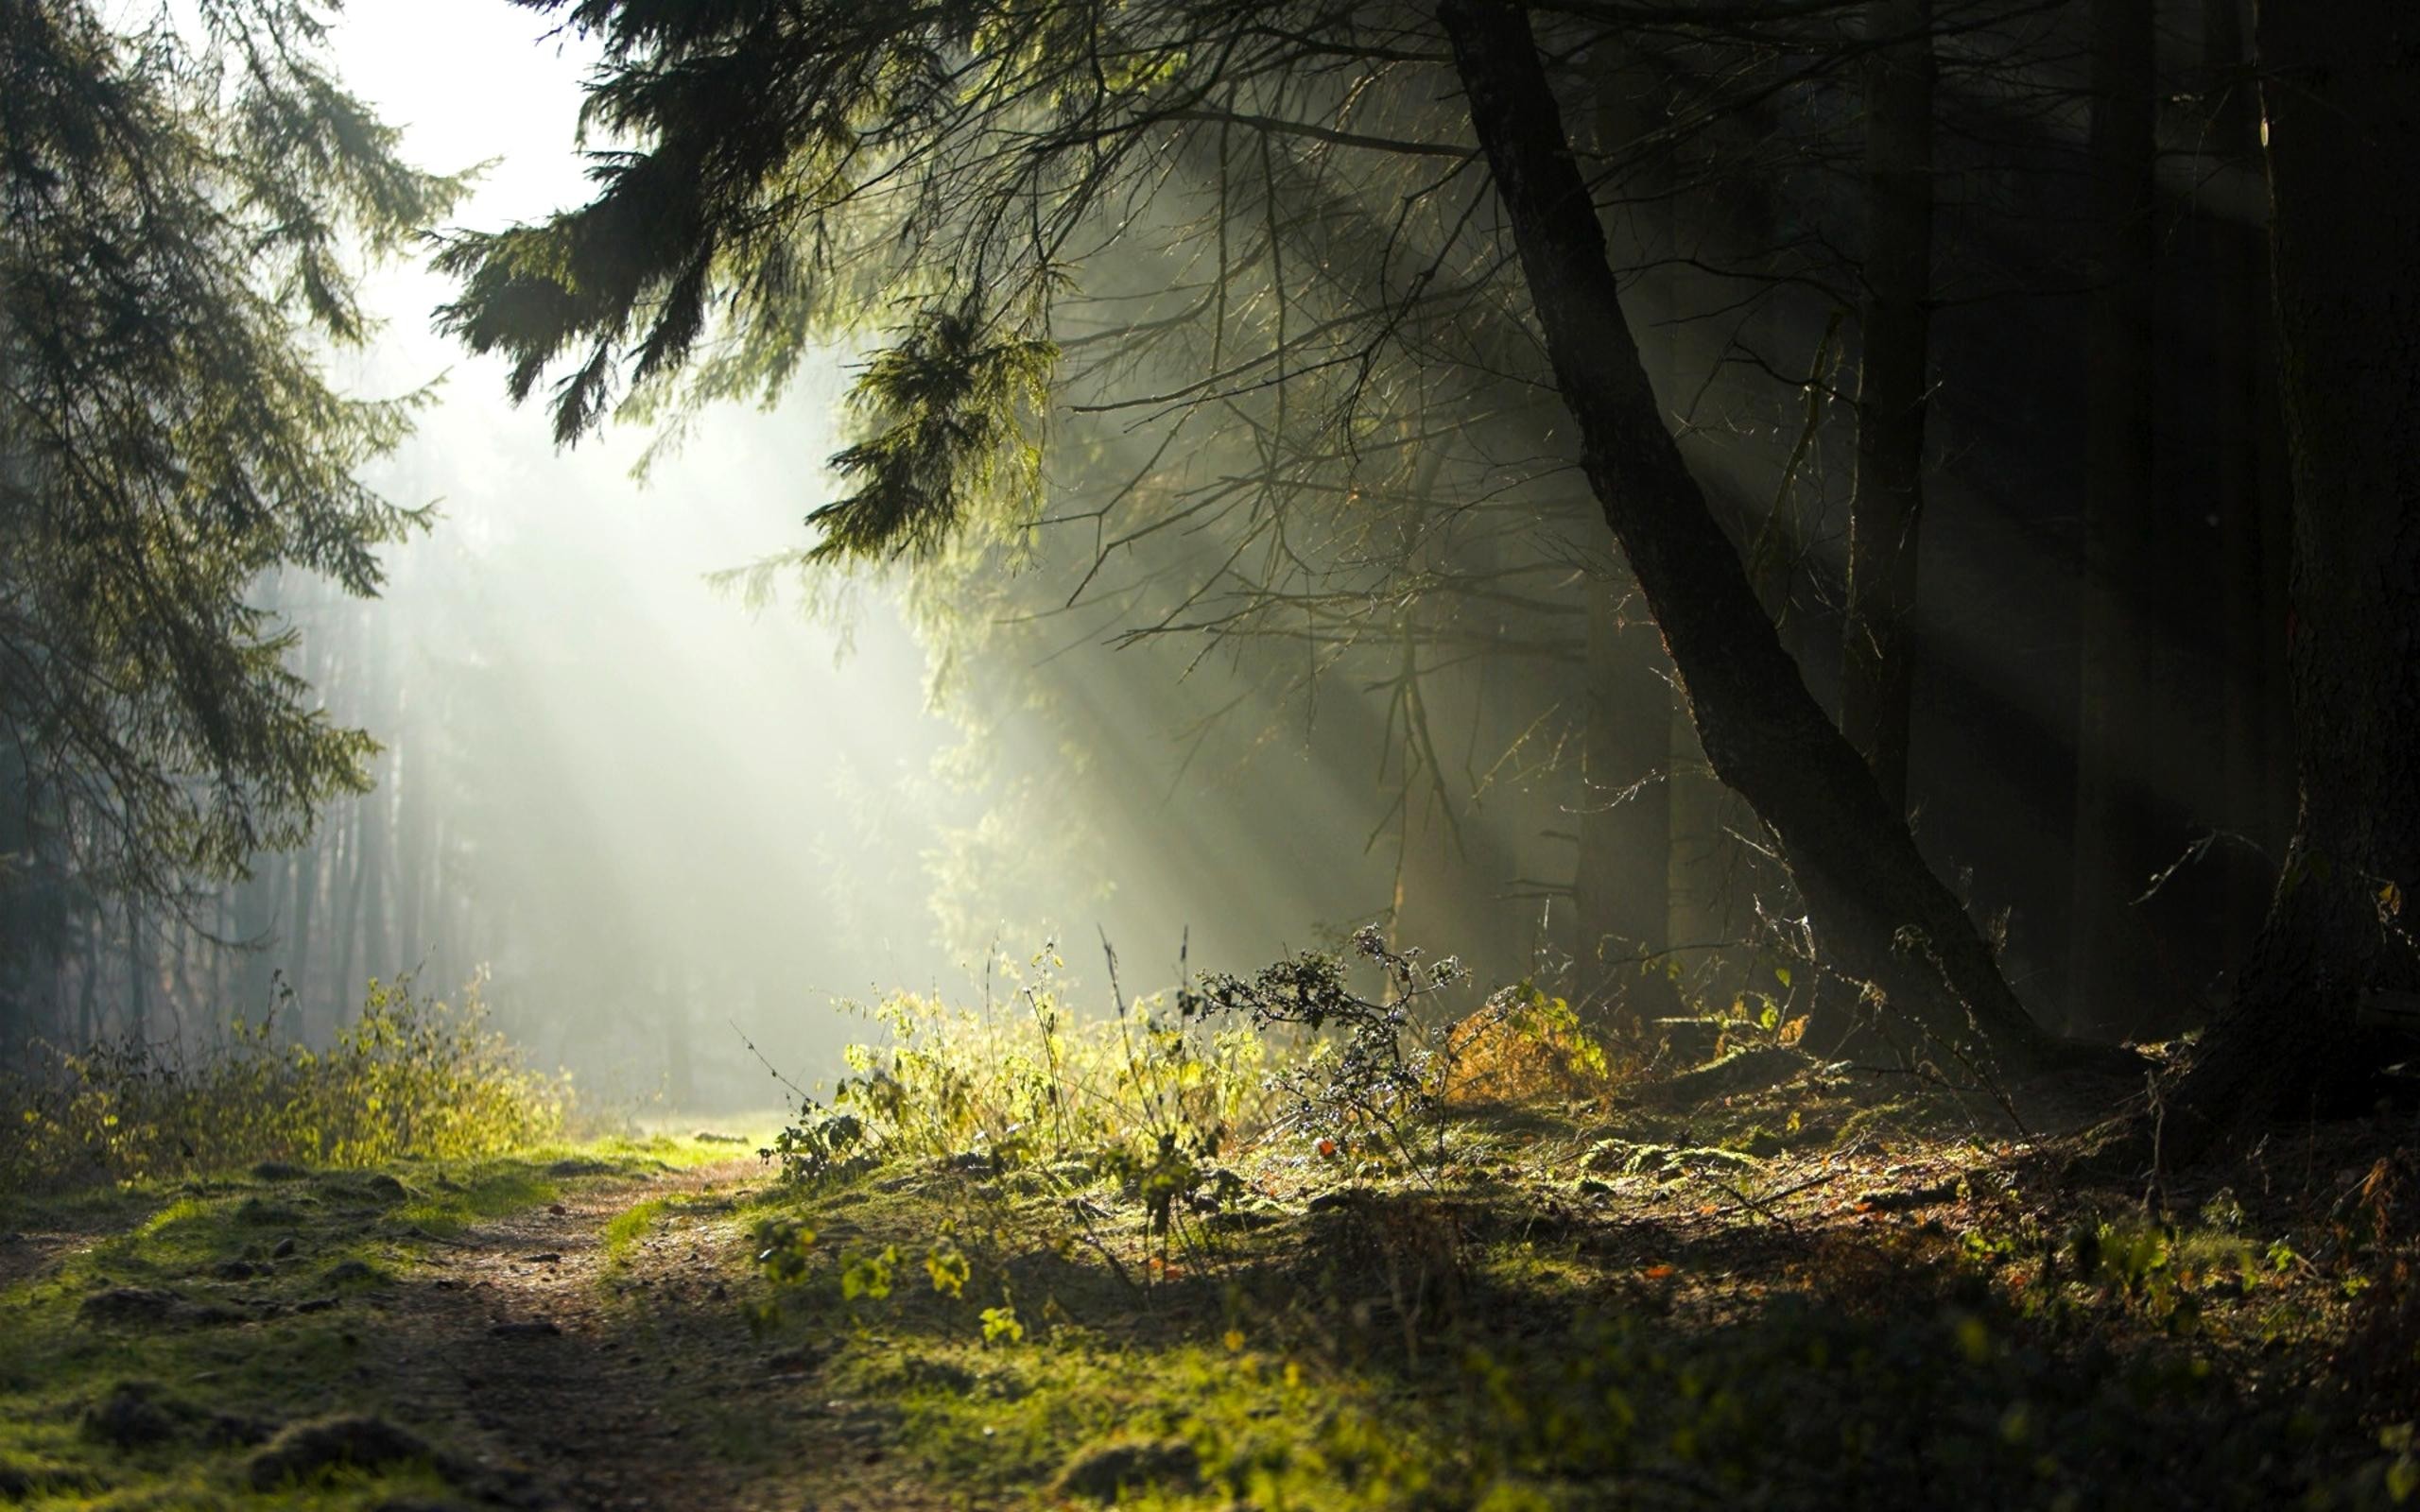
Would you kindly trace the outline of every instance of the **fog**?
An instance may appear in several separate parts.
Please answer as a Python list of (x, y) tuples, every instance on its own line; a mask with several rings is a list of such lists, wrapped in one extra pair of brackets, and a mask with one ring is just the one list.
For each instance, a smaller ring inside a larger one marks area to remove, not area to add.
[[(290, 662), (338, 720), (382, 741), (372, 794), (330, 804), (309, 847), (254, 857), (251, 875), (181, 920), (108, 909), (53, 962), (44, 1026), (184, 1037), (275, 1004), (287, 1032), (323, 1041), (375, 978), (409, 973), (431, 994), (477, 989), (536, 1063), (568, 1068), (599, 1097), (710, 1109), (834, 1076), (861, 1005), (899, 988), (978, 1002), (1056, 941), (1080, 1008), (1107, 1011), (1106, 939), (1130, 996), (1200, 969), (1242, 971), (1376, 920), (1401, 944), (1470, 961), (1478, 989), (1530, 976), (1583, 1000), (1676, 962), (1707, 1004), (1788, 983), (1791, 893), (1752, 815), (1713, 782), (1661, 651), (1573, 465), (1571, 427), (1529, 327), (1501, 303), (1502, 250), (1462, 184), (1395, 221), (1403, 180), (1306, 151), (1266, 183), (1270, 207), (1229, 198), (1228, 144), (1202, 135), (1173, 154), (1163, 189), (1091, 249), (1052, 329), (1070, 352), (1053, 405), (1039, 522), (916, 570), (732, 576), (815, 542), (804, 516), (844, 490), (830, 469), (858, 350), (817, 352), (769, 408), (722, 402), (685, 416), (677, 446), (644, 418), (559, 449), (544, 391), (509, 405), (505, 369), (432, 329), (457, 285), (410, 259), (369, 274), (375, 339), (331, 361), (354, 394), (426, 393), (416, 432), (370, 476), (390, 498), (432, 507), (430, 530), (388, 554), (384, 595), (356, 601), (298, 576), (260, 586), (301, 633)], [(2048, 281), (2071, 175), (1957, 209), (1962, 293), (1940, 312), (1910, 799), (1919, 843), (2004, 936), (2004, 967), (2054, 1020), (2068, 931), (2078, 653), (2075, 521), (2085, 416), (2066, 360), (2082, 339), (2081, 296), (2041, 297), (2014, 325), (2000, 296)], [(1820, 700), (1837, 698), (1854, 363), (1835, 341), (1855, 269), (1780, 229), (1853, 219), (1852, 132), (1822, 170), (1716, 126), (1702, 159), (1754, 163), (1754, 195), (1711, 169), (1607, 220), (1659, 404)], [(336, 68), (429, 169), (478, 173), (449, 226), (488, 232), (583, 203), (594, 190), (576, 137), (589, 44), (501, 0), (356, 0), (333, 31)], [(1120, 407), (1198, 379), (1228, 340), (1268, 361), (1298, 300), (1341, 332), (1278, 383), (1253, 372), (1217, 404)], [(2183, 739), (2131, 777), (2158, 800), (2143, 877), (2226, 809)], [(2216, 610), (2181, 593), (2160, 627), (2176, 729), (2216, 727), (2224, 669), (2187, 660)], [(1371, 237), (1390, 224), (1410, 250), (1468, 275), (1463, 301), (1393, 327)], [(2208, 975), (2219, 909), (2189, 872), (2143, 913), (2172, 915), (2162, 970)], [(1354, 324), (1386, 318), (1394, 348), (1359, 416)], [(1449, 97), (1392, 103), (1407, 140), (1464, 130)], [(1214, 286), (1218, 329), (1137, 335)], [(1270, 208), (1267, 260), (1225, 246)], [(2199, 455), (2179, 447), (2162, 486), (2191, 495)], [(1617, 110), (1587, 126), (1599, 153), (1622, 139)], [(867, 346), (897, 336), (880, 311), (859, 321)], [(1951, 108), (1995, 120), (1988, 89)], [(1810, 103), (1810, 141), (1843, 128)]]
[[(440, 517), (428, 536), (392, 553), (385, 597), (369, 606), (329, 602), (306, 584), (283, 590), (304, 634), (302, 658), (337, 717), (368, 727), (385, 744), (370, 823), (443, 854), (379, 865), (433, 895), (386, 939), (395, 960), (358, 959), (351, 978), (414, 969), (425, 988), (447, 992), (480, 970), (496, 1017), (544, 1063), (561, 1062), (614, 1096), (762, 1100), (766, 1076), (742, 1039), (802, 1082), (832, 1074), (838, 1045), (866, 1027), (838, 1008), (897, 988), (979, 998), (991, 952), (1021, 960), (1061, 937), (1078, 986), (1107, 1002), (1099, 937), (1115, 939), (1132, 988), (1170, 981), (1186, 942), (1229, 955), (1309, 944), (1383, 905), (1354, 833), (1280, 825), (1297, 854), (1240, 909), (1232, 884), (1272, 859), (1169, 803), (1182, 716), (1144, 727), (1127, 689), (1104, 685), (1095, 638), (1080, 631), (1053, 686), (1099, 735), (1098, 753), (1066, 753), (1008, 709), (982, 714), (936, 692), (938, 671), (883, 583), (815, 598), (783, 577), (775, 603), (752, 607), (714, 576), (806, 543), (803, 515), (826, 499), (849, 352), (811, 361), (776, 408), (716, 407), (634, 478), (658, 433), (628, 422), (569, 451), (553, 446), (542, 405), (505, 405), (502, 364), (467, 356), (430, 329), (451, 287), (421, 265), (384, 266), (372, 274), (365, 301), (385, 322), (369, 351), (338, 359), (356, 391), (386, 395), (436, 385), (414, 435), (372, 476), (394, 498), (434, 503)], [(494, 227), (574, 203), (587, 186), (572, 135), (588, 51), (495, 0), (389, 0), (349, 7), (334, 42), (346, 82), (406, 134), (406, 156), (441, 172), (484, 163), (455, 224)], [(296, 960), (307, 924), (287, 902), (254, 964), (304, 978), (307, 998), (340, 991), (327, 958)], [(1103, 769), (1158, 782), (1150, 797), (1092, 792)], [(1340, 840), (1345, 862), (1306, 872), (1321, 838)], [(1180, 715), (1191, 691), (1162, 690), (1159, 713)]]

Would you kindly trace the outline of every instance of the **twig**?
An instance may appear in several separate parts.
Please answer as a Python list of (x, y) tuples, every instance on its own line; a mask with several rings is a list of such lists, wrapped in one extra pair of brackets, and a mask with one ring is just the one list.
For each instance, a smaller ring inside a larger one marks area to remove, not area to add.
[(747, 1049), (770, 1074), (778, 1081), (804, 1104), (812, 1103), (814, 1099), (769, 1060), (734, 1020), (726, 1020)]

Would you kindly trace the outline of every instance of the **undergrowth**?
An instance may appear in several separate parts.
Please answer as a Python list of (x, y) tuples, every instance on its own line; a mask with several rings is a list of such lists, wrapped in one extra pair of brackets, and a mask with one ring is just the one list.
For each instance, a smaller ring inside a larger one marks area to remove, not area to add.
[(281, 1040), (276, 1008), (255, 1021), (236, 1020), (216, 1041), (192, 1052), (130, 1036), (72, 1051), (40, 1043), (0, 1077), (0, 1194), (51, 1191), (100, 1181), (133, 1181), (234, 1169), (264, 1161), (359, 1169), (401, 1158), (474, 1159), (544, 1143), (562, 1134), (570, 1101), (567, 1082), (530, 1071), (506, 1038), (489, 1026), (477, 982), (469, 983), (458, 1004), (425, 996), (406, 976), (371, 985), (359, 1016), (323, 1051)]
[(1780, 1073), (1775, 1086), (1679, 1077), (1714, 1093), (1674, 1103), (1639, 1049), (1600, 1042), (1550, 996), (1525, 985), (1449, 1020), (1425, 1001), (1455, 970), (1362, 936), (1354, 959), (1296, 955), (1252, 975), (1200, 978), (1167, 1002), (1113, 1000), (1080, 1022), (1064, 1005), (1046, 954), (1005, 1009), (892, 998), (830, 1106), (809, 1105), (776, 1150), (786, 1194), (754, 1223), (752, 1318), (764, 1333), (818, 1340), (829, 1386), (895, 1406), (924, 1472), (955, 1494), (1065, 1505), (1466, 1508), (1958, 1505), (2062, 1509), (2146, 1505), (2392, 1507), (2418, 1497), (2420, 1165), (2397, 1154), (2353, 1177), (2307, 1168), (2299, 1194), (2222, 1187), (2152, 1200), (2048, 1182), (1972, 1098), (1859, 1076), (1800, 1055), (1780, 1012), (1718, 1014), (1717, 1057)]

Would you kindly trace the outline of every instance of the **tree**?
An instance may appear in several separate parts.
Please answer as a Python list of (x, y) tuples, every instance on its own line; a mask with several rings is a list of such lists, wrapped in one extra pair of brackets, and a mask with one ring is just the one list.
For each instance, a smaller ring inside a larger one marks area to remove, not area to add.
[[(378, 548), (422, 527), (426, 517), (365, 489), (354, 472), (404, 435), (412, 401), (348, 398), (322, 374), (322, 351), (364, 336), (348, 258), (397, 249), (452, 203), (458, 185), (400, 163), (395, 135), (341, 89), (320, 60), (320, 9), (301, 0), (202, 0), (190, 36), (164, 17), (137, 33), (113, 32), (87, 0), (23, 0), (0, 9), (0, 756), (7, 777), (3, 885), (20, 902), (31, 891), (153, 904), (181, 902), (198, 881), (242, 876), (255, 851), (299, 841), (329, 798), (363, 787), (369, 735), (330, 723), (288, 663), (296, 633), (258, 602), (266, 580), (285, 570), (321, 575), (363, 597), (379, 586)], [(27, 934), (19, 910), (0, 952), (21, 978), (51, 941)]]
[(1933, 239), (1934, 59), (1931, 0), (1874, 0), (1866, 9), (1875, 47), (1867, 94), (1867, 240), (1863, 277), (1856, 482), (1851, 512), (1846, 618), (1843, 633), (1842, 729), (1866, 758), (1886, 800), (1906, 808), (1918, 562), (1927, 404)]
[(2153, 497), (2155, 32), (2153, 0), (2094, 0), (2090, 8), (2091, 124), (2089, 152), (2097, 255), (2092, 266), (2086, 381), (2089, 404), (2079, 635), (2081, 653), (2075, 807), (2070, 1008), (2071, 1021), (2094, 1030), (2114, 1030), (2156, 978), (2133, 903), (2159, 864), (2143, 789), (2159, 748), (2150, 666), (2154, 598), (2147, 583), (2159, 562)]
[(2300, 807), (2280, 879), (2232, 1005), (2169, 1099), (2166, 1153), (2185, 1155), (2229, 1132), (2277, 1116), (2302, 1117), (2358, 1099), (2378, 1062), (2360, 1028), (2363, 1007), (2405, 1004), (2420, 986), (2409, 891), (2420, 879), (2420, 323), (2407, 293), (2409, 269), (2420, 264), (2420, 96), (2410, 88), (2415, 45), (2405, 9), (2389, 0), (2364, 0), (2318, 11), (2309, 7), (2262, 6), (2257, 19), (2275, 300), (2292, 477), (2291, 632), (2289, 651)]
[[(727, 332), (739, 356), (711, 355), (695, 380), (711, 397), (779, 387), (813, 337), (909, 312), (856, 387), (861, 439), (834, 460), (852, 491), (814, 514), (821, 561), (928, 559), (974, 522), (1030, 518), (1039, 477), (1034, 440), (1050, 400), (1170, 420), (1260, 402), (1335, 455), (1453, 445), (1449, 424), (1390, 425), (1409, 409), (1373, 410), (1401, 375), (1378, 365), (1412, 342), (1458, 342), (1455, 319), (1500, 330), (1502, 243), (1484, 223), (1489, 186), (1464, 171), (1479, 151), (1433, 108), (1442, 58), (1430, 20), (1417, 11), (1320, 5), (1249, 10), (1174, 0), (1115, 9), (956, 4), (911, 10), (825, 3), (696, 8), (621, 0), (523, 0), (602, 34), (606, 57), (588, 119), (641, 145), (600, 161), (596, 198), (551, 221), (457, 239), (442, 260), (463, 285), (445, 320), (472, 347), (511, 359), (510, 392), (527, 398), (553, 374), (557, 435), (574, 439), (630, 396), (656, 405), (709, 330)], [(1587, 477), (1669, 646), (1710, 760), (1777, 836), (1828, 963), (1884, 993), (1942, 1045), (1977, 1054), (1977, 1030), (2013, 1062), (2041, 1064), (2052, 1050), (2000, 978), (1988, 948), (1806, 689), (1655, 410), (1617, 304), (1596, 208), (1576, 170), (1527, 15), (1505, 6), (1445, 5), (1439, 13), (1526, 276), (1519, 301), (1536, 315), (1561, 399), (1580, 419)], [(1228, 349), (1226, 265), (1141, 318), (1076, 295), (1084, 252), (1119, 238), (1197, 257), (1238, 229), (1223, 176), (1197, 198), (1167, 186), (1201, 153), (1223, 164), (1229, 138), (1288, 142), (1426, 164), (1426, 180), (1392, 203), (1392, 223), (1424, 227), (1427, 257), (1408, 257), (1400, 235), (1357, 254), (1377, 261), (1388, 294), (1297, 312), (1278, 299), (1272, 341), (1244, 355)], [(1190, 330), (1208, 335), (1174, 370), (1148, 363)]]
[(1689, 710), (1719, 777), (1745, 798), (1776, 837), (1825, 955), (1849, 978), (1878, 984), (1924, 1032), (1959, 1054), (1979, 1053), (1969, 1024), (1998, 1053), (2030, 1069), (2048, 1064), (2053, 1046), (2015, 1000), (1971, 919), (1927, 865), (1854, 748), (1814, 702), (1654, 408), (1605, 253), (1603, 234), (1576, 167), (1527, 13), (1509, 0), (1442, 0), (1439, 10), (1564, 400), (1581, 425), (1588, 478), (1672, 654)]

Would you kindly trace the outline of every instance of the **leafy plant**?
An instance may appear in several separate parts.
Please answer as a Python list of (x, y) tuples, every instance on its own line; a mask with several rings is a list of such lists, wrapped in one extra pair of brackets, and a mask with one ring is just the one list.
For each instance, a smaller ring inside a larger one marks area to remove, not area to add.
[(1319, 1038), (1310, 1052), (1274, 1071), (1270, 1081), (1288, 1104), (1287, 1121), (1303, 1131), (1346, 1144), (1374, 1140), (1406, 1166), (1433, 1177), (1446, 1160), (1441, 1113), (1454, 1061), (1452, 1036), (1424, 1022), (1414, 1011), (1422, 999), (1453, 987), (1467, 974), (1457, 957), (1424, 963), (1417, 948), (1397, 952), (1373, 925), (1353, 936), (1354, 951), (1380, 972), (1385, 990), (1374, 999), (1353, 990), (1343, 958), (1314, 953), (1290, 955), (1246, 978), (1224, 973), (1206, 974), (1179, 998), (1179, 1015), (1188, 1020), (1244, 1018), (1260, 1033), (1284, 1026)]
[(361, 1168), (406, 1156), (452, 1160), (498, 1154), (560, 1136), (571, 1107), (568, 1080), (531, 1072), (512, 1043), (490, 1027), (477, 979), (467, 986), (459, 1005), (420, 995), (410, 976), (371, 984), (360, 1016), (323, 1051), (278, 1040), (276, 1007), (258, 1021), (237, 1020), (220, 1041), (193, 1053), (130, 1037), (70, 1052), (38, 1043), (25, 1063), (0, 1076), (0, 1106), (13, 1110), (0, 1129), (0, 1189), (20, 1191), (224, 1170), (266, 1160)]

